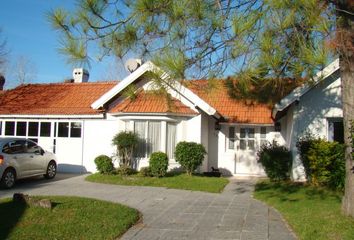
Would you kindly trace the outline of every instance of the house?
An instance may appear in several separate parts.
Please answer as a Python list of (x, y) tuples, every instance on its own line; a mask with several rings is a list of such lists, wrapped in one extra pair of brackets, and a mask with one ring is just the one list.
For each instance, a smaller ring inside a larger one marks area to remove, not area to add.
[[(338, 70), (338, 61), (332, 64), (318, 75), (325, 73), (324, 80), (319, 80), (313, 85), (298, 88), (273, 108), (266, 104), (245, 102), (230, 98), (223, 80), (218, 81), (212, 90), (208, 91), (208, 82), (204, 80), (195, 80), (182, 83), (174, 81), (151, 62), (146, 62), (120, 82), (88, 82), (88, 73), (80, 69), (74, 69), (74, 81), (69, 83), (39, 84), (22, 85), (14, 89), (5, 91), (0, 97), (0, 137), (26, 137), (37, 141), (40, 145), (57, 154), (59, 171), (76, 172), (96, 171), (93, 158), (101, 154), (113, 156), (116, 151), (111, 142), (114, 135), (120, 131), (128, 130), (136, 132), (141, 140), (137, 148), (135, 165), (138, 169), (147, 165), (150, 152), (163, 151), (168, 154), (170, 160), (169, 169), (179, 168), (173, 156), (176, 144), (181, 141), (193, 141), (204, 145), (208, 153), (199, 171), (207, 171), (216, 166), (225, 174), (256, 175), (265, 175), (264, 171), (257, 161), (256, 152), (264, 142), (274, 140), (291, 148), (294, 152), (294, 178), (301, 179), (302, 170), (298, 163), (295, 146), (296, 139), (306, 130), (316, 130), (321, 127), (321, 133), (325, 138), (336, 136), (337, 121), (342, 117), (340, 98), (340, 80), (336, 74)], [(156, 94), (157, 85), (163, 85), (166, 91), (161, 95)]]

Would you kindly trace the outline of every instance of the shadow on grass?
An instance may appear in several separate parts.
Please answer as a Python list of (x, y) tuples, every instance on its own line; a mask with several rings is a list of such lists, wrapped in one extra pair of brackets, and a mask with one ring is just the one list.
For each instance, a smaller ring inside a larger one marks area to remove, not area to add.
[(322, 200), (330, 198), (334, 199), (340, 202), (342, 198), (342, 194), (338, 192), (334, 191), (321, 187), (316, 187), (310, 186), (304, 183), (284, 182), (270, 182), (266, 181), (262, 182), (256, 184), (255, 189), (256, 192), (261, 192), (268, 197), (275, 197), (283, 201), (296, 202), (305, 199), (311, 200), (320, 199)]
[(5, 202), (0, 202), (0, 239), (8, 239), (8, 237), (11, 232), (19, 221), (24, 213), (27, 207), (26, 205), (22, 203), (18, 203), (11, 201), (7, 201)]

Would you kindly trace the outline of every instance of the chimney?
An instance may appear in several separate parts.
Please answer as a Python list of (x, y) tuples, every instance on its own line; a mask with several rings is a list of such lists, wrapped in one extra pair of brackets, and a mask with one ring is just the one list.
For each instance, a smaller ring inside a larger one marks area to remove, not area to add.
[(5, 82), (5, 77), (4, 76), (0, 74), (0, 91), (3, 91), (3, 89)]
[(75, 83), (89, 82), (88, 81), (89, 77), (89, 73), (86, 69), (80, 68), (75, 68), (73, 71), (73, 78)]

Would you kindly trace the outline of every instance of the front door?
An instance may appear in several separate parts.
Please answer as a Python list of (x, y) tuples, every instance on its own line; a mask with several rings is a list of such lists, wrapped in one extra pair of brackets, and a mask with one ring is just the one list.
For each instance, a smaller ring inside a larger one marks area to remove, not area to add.
[(237, 136), (238, 134), (236, 145), (237, 143), (236, 150), (236, 174), (255, 175), (264, 175), (264, 171), (261, 165), (257, 161), (258, 140), (259, 127), (244, 126), (240, 126), (236, 128)]

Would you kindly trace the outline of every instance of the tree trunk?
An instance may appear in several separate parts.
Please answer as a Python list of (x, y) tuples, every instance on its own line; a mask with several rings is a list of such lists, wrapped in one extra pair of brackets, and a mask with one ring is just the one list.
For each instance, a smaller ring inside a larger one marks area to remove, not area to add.
[(346, 168), (345, 191), (342, 203), (342, 210), (345, 215), (354, 217), (354, 174), (352, 169), (354, 165), (352, 157), (352, 148), (350, 128), (351, 126), (351, 121), (354, 120), (354, 18), (351, 12), (353, 12), (354, 6), (350, 1), (337, 1), (337, 23), (337, 41), (340, 59), (340, 72), (342, 84), (342, 94), (344, 126), (344, 133), (346, 148), (345, 158), (346, 160)]

